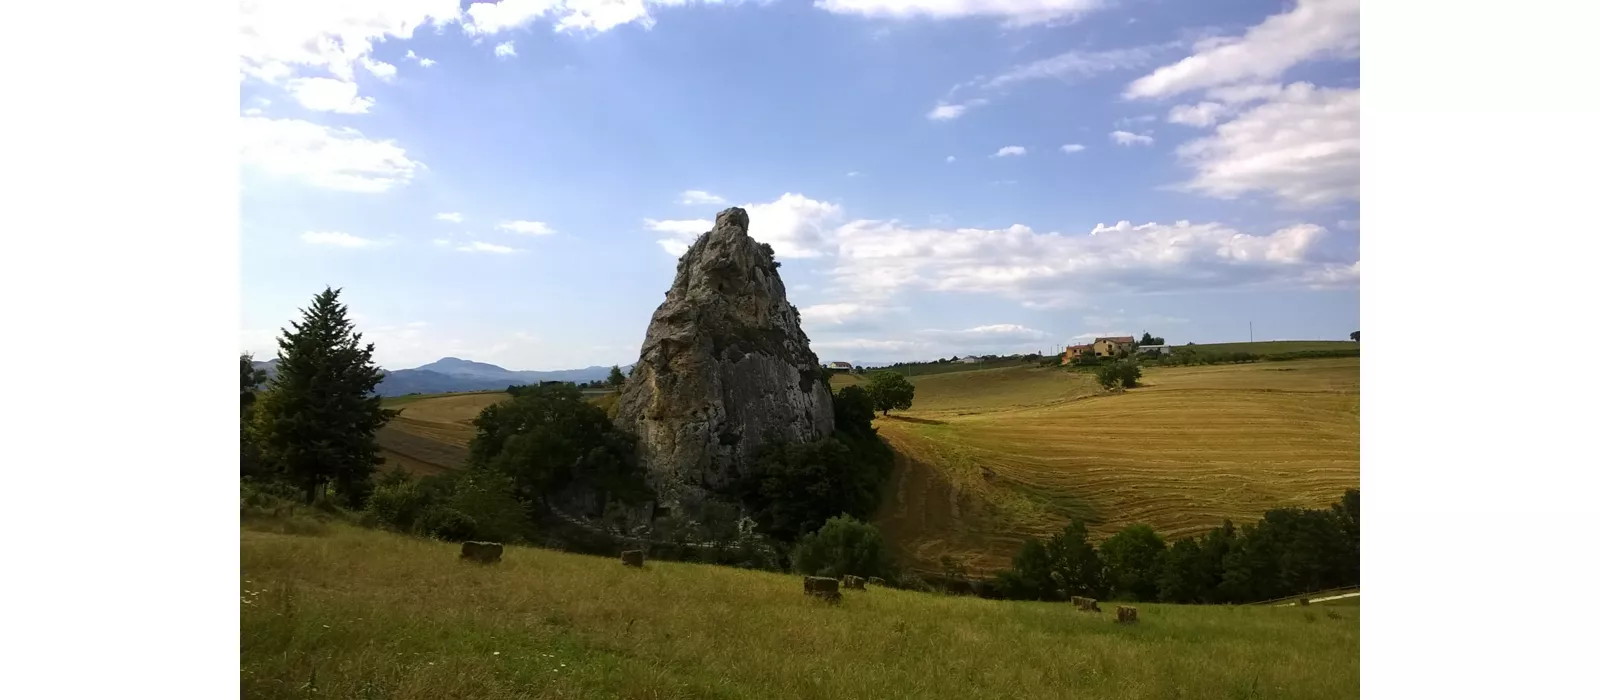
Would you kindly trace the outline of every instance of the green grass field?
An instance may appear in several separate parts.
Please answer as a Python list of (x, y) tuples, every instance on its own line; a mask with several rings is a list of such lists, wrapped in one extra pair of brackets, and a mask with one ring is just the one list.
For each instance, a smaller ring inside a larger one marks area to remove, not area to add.
[(1261, 342), (1249, 342), (1206, 344), (1179, 347), (1190, 347), (1199, 353), (1215, 355), (1240, 352), (1266, 356), (1270, 356), (1301, 352), (1352, 352), (1359, 351), (1359, 343), (1352, 341), (1263, 341)]
[(1004, 602), (882, 589), (848, 591), (838, 607), (803, 598), (800, 577), (699, 565), (651, 561), (644, 569), (628, 569), (613, 560), (508, 546), (503, 563), (485, 568), (457, 562), (455, 546), (335, 524), (312, 536), (257, 531), (253, 525), (241, 531), (241, 698), (386, 698), (398, 700), (565, 698), (1104, 698), (1109, 699), (1350, 698), (1359, 696), (1359, 607), (1218, 607), (1139, 604), (1140, 623), (1118, 626), (1112, 613), (1083, 613), (1063, 604)]

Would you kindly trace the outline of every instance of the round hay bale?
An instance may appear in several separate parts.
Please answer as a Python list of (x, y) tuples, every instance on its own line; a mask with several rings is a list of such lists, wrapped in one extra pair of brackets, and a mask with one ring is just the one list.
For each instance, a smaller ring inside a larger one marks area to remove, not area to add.
[(500, 543), (468, 541), (462, 543), (460, 559), (482, 564), (490, 564), (499, 562), (503, 554), (503, 547)]
[(1116, 609), (1116, 623), (1135, 623), (1138, 621), (1137, 610), (1135, 607), (1118, 605)]
[(804, 580), (804, 590), (806, 595), (823, 599), (831, 603), (836, 603), (843, 599), (839, 589), (840, 580), (832, 578), (807, 576)]

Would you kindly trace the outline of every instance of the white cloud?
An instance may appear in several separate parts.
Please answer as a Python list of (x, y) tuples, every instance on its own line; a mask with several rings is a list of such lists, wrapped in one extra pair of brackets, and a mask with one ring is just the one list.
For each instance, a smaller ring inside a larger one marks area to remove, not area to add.
[(1007, 146), (999, 149), (992, 157), (1001, 157), (1022, 156), (1026, 154), (1026, 148), (1019, 146)]
[(645, 224), (652, 231), (662, 232), (694, 237), (711, 230), (715, 222), (705, 219), (660, 221), (646, 218)]
[(688, 205), (718, 205), (726, 203), (726, 199), (706, 191), (696, 190), (689, 190), (682, 193), (680, 203)]
[(519, 234), (540, 236), (553, 234), (557, 232), (544, 222), (519, 220), (506, 222), (497, 225), (496, 229), (511, 231)]
[(244, 117), (239, 122), (242, 164), (271, 176), (298, 179), (320, 188), (357, 192), (381, 192), (409, 183), (417, 169), (425, 166), (406, 157), (405, 150), (389, 140), (370, 140), (353, 128), (336, 129), (299, 120)]
[(325, 232), (307, 231), (301, 235), (301, 240), (309, 244), (316, 245), (350, 248), (368, 248), (383, 246), (384, 242), (358, 237), (345, 232), (331, 231)]
[(358, 86), (353, 81), (320, 78), (297, 78), (288, 82), (287, 89), (294, 98), (305, 108), (317, 111), (328, 111), (349, 114), (367, 113), (375, 101), (371, 98), (358, 96)]
[(493, 52), (496, 57), (514, 57), (517, 55), (514, 47), (514, 41), (506, 41), (495, 46)]
[(437, 61), (428, 58), (424, 58), (419, 61), (419, 65), (425, 68), (430, 67), (437, 64)]
[(874, 18), (909, 19), (914, 18), (949, 19), (971, 17), (986, 17), (1002, 19), (1011, 25), (1029, 25), (1076, 17), (1101, 8), (1108, 4), (1103, 0), (815, 0), (814, 5), (831, 13), (855, 15)]
[(1128, 146), (1135, 145), (1149, 145), (1153, 143), (1154, 139), (1148, 135), (1137, 134), (1121, 130), (1111, 132), (1110, 137), (1112, 141), (1120, 145)]
[(922, 330), (918, 334), (950, 345), (968, 347), (989, 347), (1039, 341), (1048, 338), (1048, 333), (1016, 324), (993, 324), (961, 330)]
[[(773, 202), (742, 205), (750, 219), (750, 237), (773, 246), (776, 255), (787, 258), (818, 258), (831, 248), (831, 233), (842, 214), (842, 209), (836, 204), (809, 199), (802, 194), (786, 193)], [(646, 219), (645, 224), (652, 231), (672, 234), (672, 238), (657, 241), (669, 253), (681, 256), (699, 235), (712, 229), (713, 222), (706, 220), (662, 220)]]
[(883, 306), (850, 302), (839, 302), (813, 305), (799, 309), (802, 324), (812, 331), (825, 332), (833, 332), (849, 329), (859, 329), (874, 326), (883, 319), (889, 310)]
[(454, 223), (462, 223), (464, 220), (464, 216), (458, 212), (447, 212), (443, 213), (437, 213), (434, 218), (440, 221), (444, 221)]
[[(1178, 150), (1180, 161), (1197, 171), (1184, 187), (1216, 198), (1233, 198), (1254, 191), (1270, 192), (1286, 204), (1311, 207), (1359, 197), (1360, 161), (1360, 90), (1320, 88), (1301, 82), (1282, 89), (1266, 101), (1217, 126), (1213, 135), (1183, 144)], [(1252, 95), (1271, 94), (1258, 89)]]
[(263, 112), (261, 109), (252, 107), (251, 108), (247, 108), (242, 111), (242, 115), (247, 116), (260, 116)]
[(408, 50), (406, 54), (405, 53), (405, 58), (411, 60), (416, 60), (419, 58), (414, 50)]
[(952, 104), (941, 101), (925, 115), (927, 119), (937, 121), (949, 121), (960, 117), (970, 108), (987, 104), (989, 100), (982, 98), (977, 98), (960, 103)]
[(369, 58), (362, 57), (361, 61), (362, 65), (375, 77), (387, 82), (392, 80), (397, 73), (397, 69), (394, 65), (379, 61), (375, 61)]
[(963, 116), (969, 109), (987, 104), (991, 101), (983, 96), (962, 101), (952, 101), (953, 95), (965, 91), (995, 93), (1025, 82), (1048, 79), (1064, 82), (1110, 72), (1144, 66), (1154, 61), (1156, 55), (1169, 46), (1153, 45), (1097, 52), (1071, 51), (1028, 63), (1015, 66), (992, 78), (980, 77), (955, 86), (926, 116), (932, 120), (951, 120)]
[(1143, 46), (1097, 52), (1071, 51), (1047, 58), (1012, 67), (1003, 73), (983, 83), (983, 87), (991, 90), (1004, 88), (1017, 83), (1046, 79), (1064, 80), (1092, 77), (1100, 74), (1135, 68), (1151, 63), (1164, 46)]
[(404, 59), (416, 61), (424, 68), (436, 65), (437, 62), (431, 59), (419, 57), (414, 50), (408, 50)]
[(851, 178), (859, 177), (862, 174), (858, 171), (850, 171), (846, 173), (846, 177)]
[(369, 65), (374, 44), (392, 39), (410, 39), (418, 29), (430, 25), (442, 27), (459, 20), (460, 0), (242, 0), (240, 6), (239, 62), (241, 74), (272, 82), (294, 76), (306, 70), (324, 72), (345, 80), (354, 79), (354, 66), (361, 63), (377, 76), (386, 69)]
[(1167, 122), (1196, 127), (1208, 127), (1214, 124), (1217, 120), (1228, 112), (1228, 108), (1223, 104), (1208, 101), (1192, 105), (1181, 105), (1175, 106), (1170, 110)]
[(952, 155), (946, 157), (946, 163), (952, 163), (956, 162), (956, 157)]
[(478, 241), (472, 241), (462, 244), (453, 246), (455, 250), (463, 252), (482, 252), (498, 254), (504, 254), (517, 252), (517, 249), (507, 246)]
[(1268, 18), (1239, 37), (1207, 39), (1195, 45), (1193, 54), (1176, 63), (1162, 67), (1130, 84), (1123, 94), (1129, 98), (1161, 98), (1193, 90), (1250, 81), (1274, 80), (1292, 67), (1304, 61), (1331, 58), (1354, 58), (1359, 50), (1360, 0), (1300, 0), (1294, 9)]
[(1086, 290), (1109, 293), (1139, 293), (1265, 285), (1315, 287), (1349, 285), (1358, 279), (1360, 269), (1324, 244), (1329, 232), (1315, 225), (1301, 224), (1263, 235), (1250, 234), (1216, 223), (1191, 223), (1097, 226), (1089, 235), (1040, 234), (1021, 224), (998, 230), (909, 228), (894, 222), (860, 220), (847, 223), (836, 232), (838, 259), (832, 277), (857, 303), (877, 303), (903, 291), (914, 290), (998, 295), (1027, 302), (1037, 308), (1058, 306), (1074, 300)]
[(1079, 144), (1065, 144), (1059, 149), (1064, 153), (1076, 153), (1085, 150), (1086, 146)]

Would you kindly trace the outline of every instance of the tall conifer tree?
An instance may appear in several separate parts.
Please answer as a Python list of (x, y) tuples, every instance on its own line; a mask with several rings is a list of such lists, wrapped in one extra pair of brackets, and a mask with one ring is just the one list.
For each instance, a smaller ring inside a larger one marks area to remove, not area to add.
[(338, 302), (340, 290), (329, 288), (317, 295), (299, 322), (291, 322), (292, 330), (285, 330), (279, 340), (279, 360), (276, 376), (266, 394), (257, 402), (264, 445), (292, 483), (304, 490), (308, 504), (314, 501), (319, 490), (331, 482), (340, 496), (352, 507), (361, 507), (372, 490), (372, 475), (381, 462), (375, 432), (398, 412), (383, 409), (375, 390), (384, 373), (371, 360), (374, 344), (361, 344), (362, 334), (355, 332), (344, 305)]

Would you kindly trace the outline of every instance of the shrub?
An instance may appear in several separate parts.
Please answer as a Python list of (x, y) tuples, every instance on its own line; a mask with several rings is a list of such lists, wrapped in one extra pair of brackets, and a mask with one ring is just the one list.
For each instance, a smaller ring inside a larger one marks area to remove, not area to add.
[(799, 573), (835, 577), (846, 575), (887, 577), (891, 572), (890, 562), (881, 536), (875, 527), (847, 515), (841, 515), (829, 519), (820, 529), (803, 537), (794, 550), (794, 569)]
[(1109, 596), (1114, 599), (1139, 600), (1156, 600), (1159, 590), (1159, 581), (1164, 556), (1168, 553), (1165, 542), (1149, 525), (1137, 523), (1126, 527), (1101, 544), (1098, 550), (1105, 564), (1105, 577)]
[(420, 516), (416, 526), (417, 534), (453, 542), (470, 540), (477, 538), (477, 524), (472, 518), (450, 507), (441, 505), (434, 505), (428, 507)]
[(517, 498), (531, 502), (543, 502), (545, 498), (575, 484), (597, 492), (600, 502), (613, 499), (632, 504), (648, 499), (650, 492), (635, 462), (633, 438), (612, 426), (606, 410), (586, 401), (577, 387), (562, 382), (518, 387), (511, 400), (487, 406), (473, 422), (478, 432), (469, 445), (469, 463), (510, 478)]

